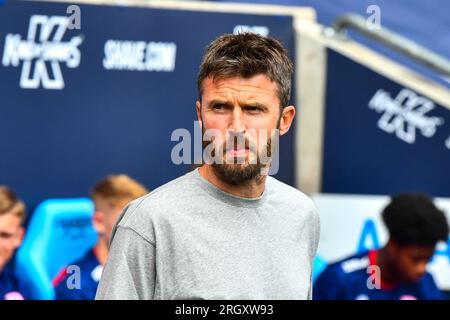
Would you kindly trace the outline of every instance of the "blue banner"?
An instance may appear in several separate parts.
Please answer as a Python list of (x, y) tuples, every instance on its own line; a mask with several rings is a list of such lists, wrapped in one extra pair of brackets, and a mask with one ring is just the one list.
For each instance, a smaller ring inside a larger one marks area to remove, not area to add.
[[(196, 75), (205, 46), (219, 35), (247, 30), (268, 34), (281, 40), (294, 58), (294, 34), (291, 17), (167, 10), (119, 6), (89, 5), (19, 1), (5, 3), (0, 9), (0, 129), (1, 150), (0, 163), (0, 184), (10, 185), (31, 207), (48, 198), (85, 196), (97, 180), (111, 173), (127, 173), (152, 189), (188, 171), (190, 165), (174, 165), (171, 160), (171, 150), (176, 143), (171, 141), (171, 133), (178, 128), (185, 128), (194, 133), (195, 103), (197, 98)], [(294, 129), (281, 139), (280, 169), (277, 177), (289, 184), (294, 184)]]
[(432, 196), (450, 197), (450, 110), (413, 90), (403, 86), (351, 60), (332, 50), (328, 50), (327, 82), (323, 174), (323, 192), (330, 193), (361, 194), (389, 194), (408, 191), (424, 192)]

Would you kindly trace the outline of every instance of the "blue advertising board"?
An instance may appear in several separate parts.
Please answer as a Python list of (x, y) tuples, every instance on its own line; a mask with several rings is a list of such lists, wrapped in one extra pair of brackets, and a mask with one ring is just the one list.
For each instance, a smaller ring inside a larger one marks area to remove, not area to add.
[(391, 194), (401, 192), (423, 192), (433, 196), (450, 197), (450, 110), (432, 100), (432, 99), (379, 74), (329, 48), (328, 50), (323, 167), (322, 192), (327, 193), (356, 194)]
[[(6, 1), (0, 8), (0, 184), (10, 185), (32, 208), (45, 199), (86, 196), (89, 190), (98, 179), (113, 173), (127, 173), (152, 189), (189, 171), (190, 165), (176, 165), (171, 160), (171, 151), (176, 143), (171, 141), (171, 133), (178, 128), (185, 128), (194, 133), (195, 103), (197, 99), (196, 76), (202, 55), (207, 44), (220, 35), (244, 29), (261, 30), (281, 40), (294, 58), (294, 33), (291, 16), (237, 14), (98, 5), (78, 5), (80, 16), (78, 27), (71, 14), (76, 11), (71, 4), (27, 1)], [(294, 129), (281, 139), (280, 169), (276, 177), (289, 184), (294, 184)]]

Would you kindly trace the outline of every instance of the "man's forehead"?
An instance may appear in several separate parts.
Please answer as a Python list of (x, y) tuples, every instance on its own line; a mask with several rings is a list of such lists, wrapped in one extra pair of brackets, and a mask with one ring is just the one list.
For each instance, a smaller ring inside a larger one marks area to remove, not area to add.
[(272, 91), (277, 89), (277, 84), (273, 81), (265, 74), (259, 74), (249, 77), (243, 77), (239, 76), (229, 77), (213, 77), (209, 76), (203, 80), (203, 89), (216, 89), (232, 87), (237, 86), (238, 88), (242, 88), (246, 89), (251, 88), (257, 88), (264, 89)]
[(13, 229), (18, 227), (21, 223), (21, 219), (17, 215), (10, 213), (0, 214), (0, 230), (10, 229), (13, 228)]
[(406, 247), (405, 248), (407, 253), (414, 256), (419, 256), (428, 255), (433, 253), (435, 249), (435, 247), (431, 245), (427, 246), (419, 245), (414, 245)]
[(203, 82), (203, 96), (206, 97), (217, 98), (217, 96), (224, 98), (231, 98), (238, 95), (247, 99), (255, 98), (256, 99), (269, 99), (278, 98), (277, 91), (277, 87), (276, 83), (272, 81), (265, 75), (260, 74), (247, 78), (240, 77), (224, 78), (214, 78), (208, 77)]

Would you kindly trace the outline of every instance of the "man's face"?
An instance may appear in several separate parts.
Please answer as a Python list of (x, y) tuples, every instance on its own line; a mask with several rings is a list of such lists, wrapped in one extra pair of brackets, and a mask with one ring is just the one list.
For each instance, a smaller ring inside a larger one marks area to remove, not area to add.
[(95, 211), (94, 215), (93, 220), (94, 227), (99, 235), (105, 238), (106, 242), (109, 243), (112, 231), (115, 224), (123, 208), (122, 206), (114, 206), (110, 204), (107, 200), (99, 197), (95, 199)]
[(422, 278), (426, 271), (427, 264), (430, 260), (434, 254), (435, 246), (420, 246), (413, 245), (409, 246), (397, 246), (395, 253), (395, 268), (399, 278), (404, 282), (418, 282)]
[(240, 184), (259, 176), (262, 168), (267, 167), (268, 161), (261, 161), (271, 156), (271, 145), (275, 138), (286, 133), (289, 129), (296, 111), (293, 106), (289, 106), (280, 111), (280, 101), (278, 97), (276, 83), (270, 80), (266, 75), (259, 74), (249, 78), (237, 77), (213, 80), (210, 76), (203, 81), (201, 102), (197, 102), (197, 109), (198, 119), (202, 125), (202, 132), (212, 132), (214, 139), (205, 145), (213, 144), (215, 153), (219, 155), (220, 163), (214, 162), (212, 166), (222, 179), (231, 184)]
[(21, 225), (21, 219), (16, 215), (9, 213), (0, 215), (0, 272), (11, 258), (14, 252), (20, 245), (22, 241), (24, 233), (24, 229)]

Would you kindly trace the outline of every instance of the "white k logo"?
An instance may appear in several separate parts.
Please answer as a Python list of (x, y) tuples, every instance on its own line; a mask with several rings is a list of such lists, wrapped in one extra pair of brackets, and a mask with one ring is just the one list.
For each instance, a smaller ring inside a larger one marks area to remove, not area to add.
[[(60, 63), (65, 63), (67, 67), (72, 68), (78, 67), (81, 57), (78, 47), (82, 42), (82, 36), (71, 37), (70, 41), (63, 42), (62, 39), (67, 29), (69, 22), (69, 18), (64, 16), (54, 16), (50, 17), (42, 15), (33, 15), (30, 19), (27, 40), (22, 40), (20, 34), (8, 34), (6, 37), (3, 58), (1, 63), (5, 66), (10, 66), (18, 67), (21, 60), (23, 61), (20, 82), (20, 87), (28, 89), (34, 89), (39, 88), (41, 84), (44, 89), (63, 89), (65, 85), (61, 70)], [(49, 66), (52, 73), (49, 73)]]
[(392, 99), (389, 93), (379, 88), (369, 103), (369, 108), (374, 110), (382, 115), (377, 124), (379, 128), (389, 133), (394, 133), (400, 139), (410, 144), (414, 144), (416, 140), (416, 132), (418, 129), (424, 137), (429, 138), (434, 136), (438, 127), (444, 124), (444, 119), (439, 117), (429, 116), (428, 113), (433, 110), (435, 106), (433, 102), (426, 98), (420, 96), (408, 89), (402, 89), (398, 94), (395, 99)]

